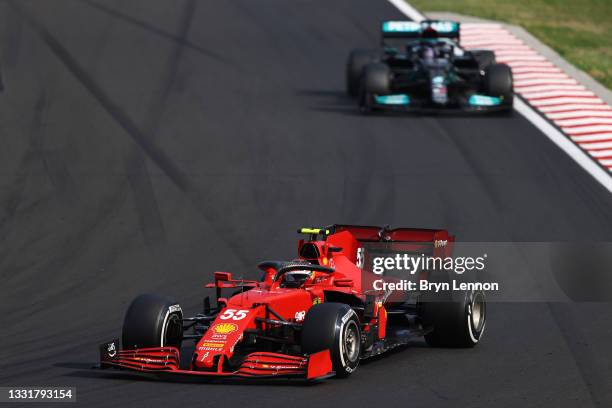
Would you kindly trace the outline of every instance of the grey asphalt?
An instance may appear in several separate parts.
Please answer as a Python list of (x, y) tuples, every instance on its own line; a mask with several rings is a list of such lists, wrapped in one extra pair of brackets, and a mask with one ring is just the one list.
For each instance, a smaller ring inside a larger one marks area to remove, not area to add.
[(0, 95), (0, 268), (1, 296), (0, 385), (77, 386), (77, 404), (85, 406), (237, 406), (544, 407), (611, 406), (612, 308), (610, 304), (492, 303), (484, 341), (474, 350), (430, 349), (420, 344), (364, 364), (351, 378), (306, 387), (300, 384), (187, 384), (150, 381), (88, 369), (97, 358), (97, 344), (119, 334), (124, 310), (134, 295), (152, 291), (176, 296), (188, 311), (198, 311), (205, 284), (215, 270), (233, 271), (237, 276), (252, 277), (261, 259), (294, 257), (297, 226), (337, 223), (383, 224), (448, 228), (464, 241), (612, 240), (612, 196), (521, 116), (360, 116), (343, 91), (344, 62), (349, 48), (377, 45), (379, 19), (403, 17), (384, 0), (213, 0), (5, 1), (0, 2), (0, 65), (5, 89)]

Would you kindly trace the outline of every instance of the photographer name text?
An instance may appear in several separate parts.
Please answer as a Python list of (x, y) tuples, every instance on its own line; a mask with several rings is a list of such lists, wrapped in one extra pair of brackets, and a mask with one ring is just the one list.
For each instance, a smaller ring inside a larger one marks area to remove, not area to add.
[(417, 281), (405, 280), (401, 280), (388, 282), (382, 279), (378, 279), (373, 282), (373, 290), (392, 291), (417, 291), (415, 290), (432, 292), (455, 291), (477, 290), (488, 291), (499, 291), (499, 283), (495, 282), (461, 282), (453, 279), (449, 282), (433, 282), (423, 279)]

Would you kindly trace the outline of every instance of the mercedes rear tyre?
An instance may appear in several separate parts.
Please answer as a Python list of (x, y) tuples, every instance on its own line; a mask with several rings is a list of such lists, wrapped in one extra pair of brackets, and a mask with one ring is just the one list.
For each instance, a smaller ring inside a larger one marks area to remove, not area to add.
[(465, 291), (458, 297), (461, 299), (452, 301), (431, 299), (420, 304), (420, 311), (421, 323), (426, 331), (425, 340), (430, 346), (447, 347), (474, 347), (480, 340), (484, 331), (486, 322), (486, 305), (484, 291)]
[(123, 349), (132, 349), (154, 347), (163, 347), (170, 346), (180, 348), (183, 334), (182, 317), (182, 311), (180, 305), (172, 299), (163, 296), (152, 294), (143, 294), (134, 299), (127, 310), (124, 321), (122, 335)]
[(301, 333), (301, 340), (302, 352), (310, 354), (329, 349), (333, 367), (337, 377), (346, 377), (355, 371), (359, 363), (361, 350), (361, 337), (359, 320), (354, 310), (344, 303), (322, 303), (314, 306), (309, 310), (305, 317)]
[(346, 89), (348, 94), (353, 97), (358, 96), (361, 76), (365, 66), (372, 62), (376, 61), (379, 57), (379, 51), (374, 50), (355, 49), (349, 55), (346, 66)]

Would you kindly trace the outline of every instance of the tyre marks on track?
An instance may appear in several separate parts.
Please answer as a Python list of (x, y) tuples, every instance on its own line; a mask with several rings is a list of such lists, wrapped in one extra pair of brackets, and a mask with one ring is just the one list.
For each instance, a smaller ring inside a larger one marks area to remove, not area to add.
[(99, 104), (142, 150), (147, 156), (171, 181), (188, 199), (203, 218), (216, 233), (216, 238), (224, 243), (244, 267), (249, 267), (251, 263), (239, 241), (239, 235), (223, 223), (224, 218), (224, 210), (214, 205), (212, 197), (199, 189), (164, 151), (159, 148), (152, 140), (118, 104), (110, 97), (62, 44), (48, 31), (46, 27), (17, 2), (9, 0), (8, 4), (27, 22), (54, 54), (95, 99)]
[[(605, 368), (605, 364), (601, 364), (601, 359), (589, 345), (590, 341), (581, 328), (577, 321), (576, 316), (575, 309), (563, 303), (548, 303), (549, 310), (567, 345), (569, 350), (572, 354), (577, 367), (584, 381), (594, 407), (601, 408), (609, 406), (610, 398), (610, 387), (607, 374)], [(585, 308), (584, 304), (578, 306)]]
[[(3, 21), (5, 36), (4, 46), (2, 50), (2, 62), (5, 67), (13, 67), (16, 65), (21, 47), (22, 39), (22, 21), (19, 19), (14, 19), (10, 18), (10, 13), (6, 12), (9, 8), (8, 2), (1, 6), (3, 6), (5, 10)], [(0, 65), (0, 70), (3, 68)]]
[[(0, 242), (4, 241), (10, 232), (9, 224), (17, 212), (23, 197), (27, 182), (30, 175), (29, 169), (34, 157), (34, 146), (40, 143), (34, 141), (40, 138), (38, 134), (42, 131), (42, 125), (46, 101), (46, 96), (43, 90), (35, 103), (29, 133), (29, 145), (22, 157), (17, 167), (17, 172), (6, 199), (3, 204), (4, 213), (0, 219)], [(4, 256), (0, 256), (0, 260), (4, 258)]]
[[(142, 149), (135, 146), (130, 152), (126, 166), (129, 183), (132, 189), (136, 206), (138, 210), (141, 229), (146, 244), (150, 247), (155, 247), (159, 244), (165, 242), (165, 233), (158, 203), (147, 167), (145, 154)], [(155, 140), (166, 109), (167, 102), (176, 80), (178, 71), (184, 48), (181, 44), (185, 43), (189, 33), (197, 4), (195, 0), (188, 0), (183, 7), (179, 23), (180, 31), (177, 37), (179, 41), (175, 42), (170, 55), (167, 59), (163, 71), (162, 78), (156, 91), (152, 93), (152, 98), (145, 116), (143, 127), (145, 133), (151, 140)]]
[(104, 109), (126, 132), (173, 182), (183, 191), (189, 191), (192, 187), (189, 181), (166, 154), (155, 146), (123, 109), (113, 101), (59, 41), (37, 20), (22, 7), (12, 0), (8, 2), (30, 25), (56, 56), (64, 65), (90, 93)]
[[(220, 54), (206, 49), (192, 42), (186, 37), (180, 34), (178, 35), (173, 34), (132, 16), (125, 14), (104, 5), (95, 2), (91, 0), (81, 0), (78, 2), (87, 5), (97, 10), (108, 14), (113, 17), (124, 21), (165, 39), (175, 42), (182, 47), (187, 48), (201, 55), (219, 62), (227, 64), (232, 64), (234, 63)], [(188, 3), (188, 7), (193, 7)]]

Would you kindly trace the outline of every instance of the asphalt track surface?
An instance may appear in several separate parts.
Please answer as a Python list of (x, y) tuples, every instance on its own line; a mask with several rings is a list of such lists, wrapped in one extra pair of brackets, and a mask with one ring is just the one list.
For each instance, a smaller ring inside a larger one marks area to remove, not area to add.
[(404, 116), (361, 117), (343, 91), (343, 65), (349, 48), (377, 44), (379, 19), (403, 17), (384, 0), (243, 0), (33, 1), (0, 2), (0, 53), (5, 89), (0, 96), (0, 279), (2, 291), (0, 385), (75, 385), (79, 406), (128, 406), (282, 407), (293, 406), (564, 407), (611, 406), (612, 308), (609, 304), (492, 304), (484, 341), (474, 350), (431, 349), (416, 341), (414, 346), (364, 364), (349, 380), (331, 380), (311, 387), (300, 384), (187, 384), (152, 381), (88, 369), (97, 358), (97, 344), (120, 333), (123, 312), (134, 295), (152, 291), (176, 296), (187, 310), (197, 312), (204, 292), (201, 286), (215, 270), (228, 270), (245, 277), (254, 276), (259, 259), (294, 257), (297, 226), (335, 223), (383, 224), (448, 228), (465, 241), (612, 240), (612, 196), (522, 117)]

